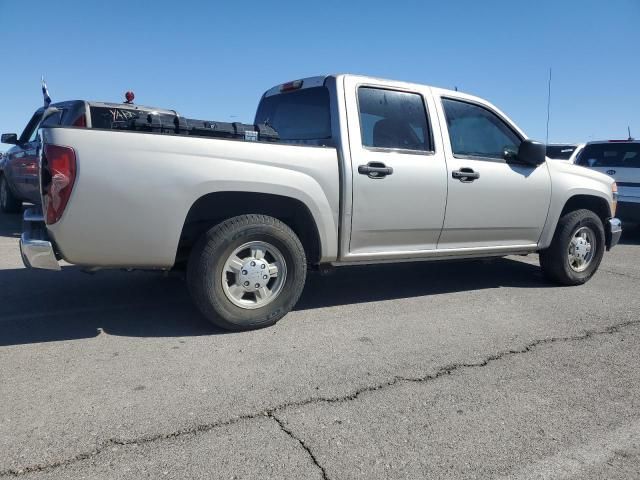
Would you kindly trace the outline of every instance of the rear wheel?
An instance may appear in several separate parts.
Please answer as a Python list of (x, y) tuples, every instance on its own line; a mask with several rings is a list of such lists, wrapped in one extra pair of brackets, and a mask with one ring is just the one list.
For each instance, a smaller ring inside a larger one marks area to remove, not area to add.
[(3, 174), (0, 178), (0, 210), (4, 213), (19, 213), (21, 210), (22, 202), (13, 195)]
[(589, 280), (597, 270), (604, 254), (605, 248), (605, 239), (604, 228), (601, 220), (593, 211), (582, 209), (565, 214), (558, 223), (551, 245), (540, 253), (540, 262), (543, 272), (548, 279), (563, 285), (577, 285), (582, 284)]
[(262, 215), (243, 215), (226, 220), (212, 228), (197, 242), (191, 253), (187, 269), (187, 277), (190, 291), (197, 306), (209, 321), (221, 328), (238, 331), (259, 328), (274, 324), (291, 310), (301, 295), (306, 278), (306, 259), (304, 249), (299, 239), (287, 225), (275, 218)]

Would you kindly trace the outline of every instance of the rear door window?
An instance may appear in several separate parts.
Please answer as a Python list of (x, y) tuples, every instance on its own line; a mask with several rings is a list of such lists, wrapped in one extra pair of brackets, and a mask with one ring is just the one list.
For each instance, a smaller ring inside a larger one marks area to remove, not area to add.
[(362, 145), (366, 147), (420, 151), (433, 151), (432, 139), (424, 101), (420, 94), (368, 87), (359, 87), (358, 92), (358, 103), (360, 118)]

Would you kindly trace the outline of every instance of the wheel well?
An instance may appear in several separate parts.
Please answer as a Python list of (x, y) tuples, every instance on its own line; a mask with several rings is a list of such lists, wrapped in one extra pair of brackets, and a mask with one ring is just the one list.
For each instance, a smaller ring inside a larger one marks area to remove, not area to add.
[(611, 217), (611, 210), (608, 202), (604, 198), (588, 195), (577, 195), (570, 198), (566, 203), (561, 213), (561, 217), (570, 212), (580, 209), (585, 209), (590, 210), (597, 214), (603, 223), (603, 226), (605, 224), (607, 219)]
[(318, 229), (310, 211), (301, 201), (288, 197), (271, 194), (248, 192), (216, 192), (201, 197), (193, 204), (188, 213), (181, 233), (176, 260), (176, 264), (183, 264), (188, 258), (189, 252), (199, 236), (215, 225), (229, 218), (245, 214), (259, 214), (268, 215), (278, 219), (285, 223), (296, 233), (304, 247), (308, 262), (314, 264), (319, 262), (321, 249)]

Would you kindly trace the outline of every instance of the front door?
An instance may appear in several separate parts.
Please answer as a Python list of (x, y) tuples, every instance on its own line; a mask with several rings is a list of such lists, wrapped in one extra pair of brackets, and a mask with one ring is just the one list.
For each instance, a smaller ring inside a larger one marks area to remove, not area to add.
[(551, 183), (547, 165), (533, 166), (505, 160), (505, 150), (516, 152), (522, 140), (519, 133), (495, 112), (485, 106), (457, 98), (439, 98), (441, 123), (448, 132), (444, 134), (448, 169), (447, 179), (448, 195), (444, 226), (437, 248), (442, 249), (524, 246), (537, 244), (546, 220), (551, 197)]
[(348, 78), (345, 82), (352, 175), (352, 211), (349, 255), (354, 256), (381, 258), (395, 258), (403, 256), (415, 256), (418, 252), (435, 249), (442, 227), (446, 202), (446, 167), (438, 130), (434, 132), (430, 118), (433, 107), (429, 88), (418, 90), (403, 88), (399, 84), (375, 85), (359, 84), (358, 78)]

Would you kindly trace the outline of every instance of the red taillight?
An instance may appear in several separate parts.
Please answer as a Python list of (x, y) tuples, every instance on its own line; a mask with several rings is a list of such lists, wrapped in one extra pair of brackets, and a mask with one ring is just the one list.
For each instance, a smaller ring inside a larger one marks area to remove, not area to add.
[(43, 165), (46, 165), (47, 175), (48, 181), (46, 186), (43, 186), (43, 204), (46, 223), (50, 225), (56, 223), (61, 217), (67, 204), (73, 188), (76, 176), (76, 157), (73, 148), (47, 144), (44, 148), (44, 156)]
[(86, 123), (85, 114), (83, 113), (73, 122), (73, 126), (78, 127), (86, 127)]

